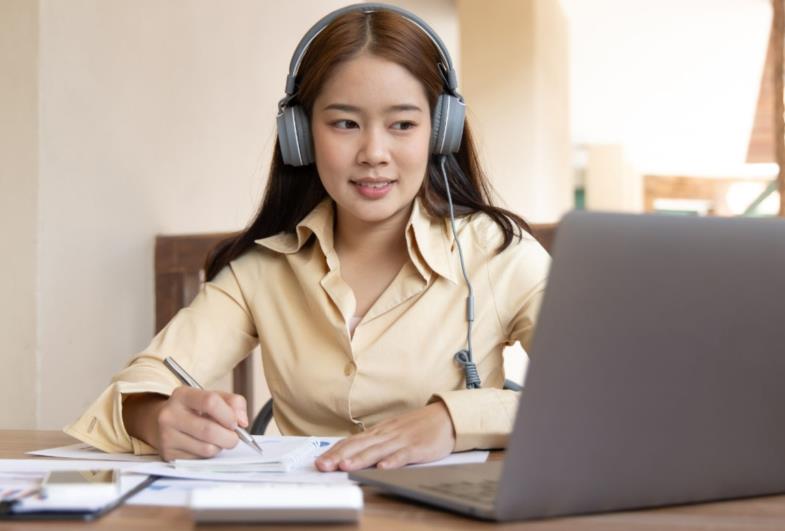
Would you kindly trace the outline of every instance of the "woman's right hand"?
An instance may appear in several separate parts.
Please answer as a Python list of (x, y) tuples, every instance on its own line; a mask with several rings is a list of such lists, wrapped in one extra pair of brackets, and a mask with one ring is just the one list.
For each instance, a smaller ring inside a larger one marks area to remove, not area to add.
[(182, 458), (205, 458), (214, 456), (222, 449), (233, 448), (240, 441), (234, 430), (237, 426), (248, 427), (245, 398), (239, 395), (220, 391), (209, 391), (182, 386), (176, 388), (169, 398), (160, 395), (144, 394), (127, 396), (123, 404), (123, 418), (128, 434), (143, 440), (157, 449), (162, 458), (167, 461)]

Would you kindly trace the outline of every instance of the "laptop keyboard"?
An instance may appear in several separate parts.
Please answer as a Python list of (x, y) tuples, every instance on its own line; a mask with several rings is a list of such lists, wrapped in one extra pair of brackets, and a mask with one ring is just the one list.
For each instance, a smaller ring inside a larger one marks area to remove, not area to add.
[(475, 481), (468, 481), (448, 482), (436, 484), (424, 485), (420, 486), (422, 489), (467, 500), (476, 503), (487, 505), (492, 505), (496, 496), (498, 481), (494, 480), (479, 480)]

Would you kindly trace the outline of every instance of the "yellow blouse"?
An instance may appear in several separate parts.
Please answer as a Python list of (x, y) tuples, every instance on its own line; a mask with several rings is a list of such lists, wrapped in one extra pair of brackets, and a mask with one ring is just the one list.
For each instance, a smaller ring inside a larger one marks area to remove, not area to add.
[(165, 356), (173, 356), (198, 381), (209, 382), (228, 372), (259, 343), (263, 358), (264, 375), (274, 400), (274, 419), (284, 435), (344, 436), (362, 431), (382, 420), (441, 399), (448, 408), (456, 433), (456, 450), (503, 447), (513, 424), (518, 394), (504, 389), (503, 348), (517, 341), (528, 347), (546, 281), (550, 259), (543, 247), (527, 233), (500, 254), (494, 253), (503, 233), (487, 215), (478, 214), (458, 220), (458, 232), (475, 295), (475, 318), (472, 335), (474, 356), (482, 381), (482, 389), (466, 390), (463, 370), (452, 358), (466, 344), (465, 298), (467, 293), (448, 220), (431, 218), (416, 199), (405, 233), (409, 260), (350, 335), (347, 324), (354, 315), (356, 301), (350, 288), (341, 277), (339, 260), (333, 245), (334, 202), (326, 198), (297, 226), (295, 234), (281, 234), (262, 239), (203, 286), (191, 305), (181, 310), (142, 353), (137, 354), (79, 419), (63, 431), (104, 451), (146, 453), (154, 450), (127, 434), (122, 419), (122, 396), (143, 391), (168, 395), (179, 383), (161, 362)]

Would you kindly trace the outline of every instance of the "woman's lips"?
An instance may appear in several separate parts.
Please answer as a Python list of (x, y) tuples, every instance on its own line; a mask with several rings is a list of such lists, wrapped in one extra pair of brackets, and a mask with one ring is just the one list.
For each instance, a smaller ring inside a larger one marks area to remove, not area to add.
[(378, 199), (384, 197), (392, 188), (396, 181), (390, 180), (361, 179), (363, 180), (351, 181), (358, 193), (362, 196), (369, 199)]

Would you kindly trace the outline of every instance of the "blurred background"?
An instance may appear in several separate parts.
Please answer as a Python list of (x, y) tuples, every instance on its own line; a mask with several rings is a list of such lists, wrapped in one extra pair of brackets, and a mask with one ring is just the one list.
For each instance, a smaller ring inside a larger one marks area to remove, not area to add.
[[(155, 236), (224, 232), (242, 229), (260, 203), (275, 136), (274, 120), (292, 51), (307, 28), (330, 10), (351, 3), (337, 0), (0, 0), (0, 295), (0, 428), (58, 429), (76, 418), (155, 332)], [(661, 211), (677, 215), (782, 216), (783, 167), (782, 0), (403, 0), (391, 2), (417, 13), (434, 27), (452, 52), (486, 171), (497, 189), (499, 201), (534, 223), (553, 223), (572, 208), (634, 212)], [(520, 381), (526, 357), (519, 348), (507, 352), (509, 376)], [(264, 402), (266, 390), (257, 371), (253, 407)], [(211, 385), (230, 388), (229, 377)]]

